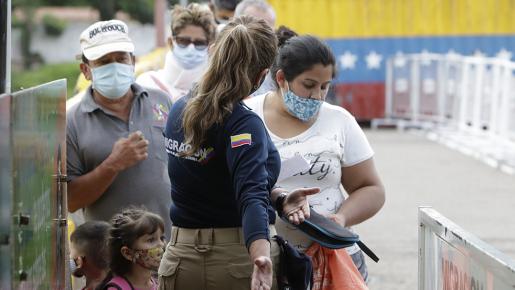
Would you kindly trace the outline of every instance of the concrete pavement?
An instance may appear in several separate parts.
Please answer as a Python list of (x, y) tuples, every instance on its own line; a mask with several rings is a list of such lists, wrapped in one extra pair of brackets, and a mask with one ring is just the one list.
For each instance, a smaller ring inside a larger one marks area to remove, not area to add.
[(362, 239), (381, 259), (378, 265), (368, 258), (369, 271), (372, 278), (369, 285), (371, 290), (417, 290), (418, 206), (430, 206), (466, 230), (515, 259), (515, 177), (494, 169), (477, 160), (429, 140), (419, 134), (389, 130), (367, 130), (366, 134), (375, 152), (375, 162), (386, 188), (386, 204), (376, 216), (355, 228)]

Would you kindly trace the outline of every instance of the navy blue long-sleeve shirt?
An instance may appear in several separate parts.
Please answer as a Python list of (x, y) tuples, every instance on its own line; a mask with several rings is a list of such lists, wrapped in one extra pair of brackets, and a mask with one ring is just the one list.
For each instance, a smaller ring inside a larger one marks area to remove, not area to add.
[(261, 119), (253, 112), (241, 103), (235, 105), (232, 112), (225, 120), (223, 124), (215, 126), (208, 131), (207, 140), (193, 156), (179, 158), (178, 154), (187, 150), (189, 145), (185, 144), (182, 124), (182, 116), (188, 97), (184, 97), (174, 104), (170, 112), (165, 132), (166, 149), (169, 157), (168, 171), (171, 183), (171, 194), (173, 203), (170, 209), (170, 216), (173, 224), (179, 227), (193, 228), (242, 227), (247, 248), (255, 239), (269, 239), (268, 224), (275, 224), (275, 212), (271, 205), (269, 194), (277, 179), (280, 169), (280, 157)]

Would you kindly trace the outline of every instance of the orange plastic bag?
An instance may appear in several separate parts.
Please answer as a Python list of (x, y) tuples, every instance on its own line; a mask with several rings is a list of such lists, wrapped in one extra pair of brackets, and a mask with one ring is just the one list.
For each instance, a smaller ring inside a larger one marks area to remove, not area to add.
[(345, 249), (341, 249), (335, 250), (322, 247), (318, 243), (314, 243), (307, 249), (306, 254), (312, 258), (313, 270), (313, 281), (312, 290), (368, 290), (367, 286), (358, 270), (354, 264), (350, 256)]

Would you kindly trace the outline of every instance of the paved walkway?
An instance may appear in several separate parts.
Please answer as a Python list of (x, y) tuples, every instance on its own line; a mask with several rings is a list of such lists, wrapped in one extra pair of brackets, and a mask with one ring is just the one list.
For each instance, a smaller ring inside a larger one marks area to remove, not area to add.
[(417, 265), (418, 237), (417, 216), (418, 206), (425, 205), (430, 206), (466, 230), (515, 259), (515, 177), (494, 169), (472, 158), (429, 140), (422, 136), (407, 132), (401, 133), (391, 130), (370, 131), (366, 133), (376, 153), (375, 159), (376, 165), (386, 187), (387, 200), (383, 209), (372, 219), (355, 228), (361, 237), (380, 257), (381, 261), (377, 264), (367, 259), (372, 279), (369, 286), (371, 290), (417, 290)]

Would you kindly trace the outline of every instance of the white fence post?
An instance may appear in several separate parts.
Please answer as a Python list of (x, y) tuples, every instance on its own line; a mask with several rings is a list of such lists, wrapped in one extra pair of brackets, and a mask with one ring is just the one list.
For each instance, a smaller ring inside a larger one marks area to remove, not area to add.
[(372, 121), (372, 127), (377, 128), (377, 124), (396, 125), (400, 130), (407, 127), (428, 129), (428, 136), (462, 152), (480, 159), (495, 167), (507, 166), (513, 169), (503, 171), (515, 173), (515, 62), (501, 59), (474, 57), (465, 57), (457, 55), (439, 55), (424, 53), (409, 55), (396, 55), (386, 61), (386, 100), (385, 119)]
[(411, 86), (410, 100), (411, 120), (415, 123), (419, 121), (419, 115), (420, 85), (420, 60), (418, 56), (413, 58), (412, 62), (411, 77)]

